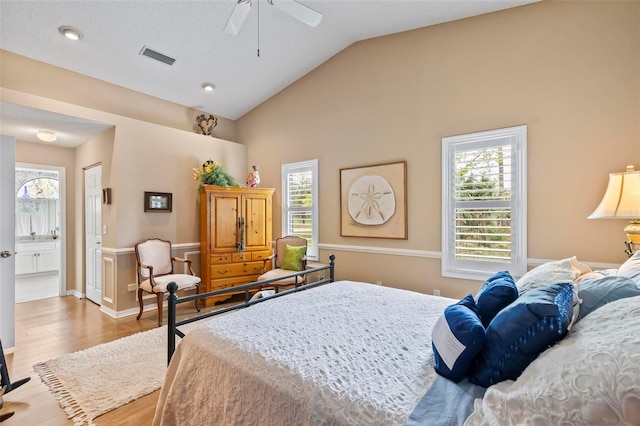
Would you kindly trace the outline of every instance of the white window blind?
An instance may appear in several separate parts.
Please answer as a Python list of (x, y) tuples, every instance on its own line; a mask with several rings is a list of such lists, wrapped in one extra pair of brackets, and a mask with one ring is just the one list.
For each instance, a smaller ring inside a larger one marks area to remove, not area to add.
[(307, 258), (311, 260), (317, 260), (319, 255), (318, 242), (318, 219), (317, 164), (317, 159), (303, 162), (283, 164), (282, 169), (283, 202), (282, 207), (282, 228), (283, 236), (294, 235), (307, 239)]
[(498, 270), (508, 270), (515, 276), (521, 276), (526, 270), (526, 125), (511, 128), (451, 137), (443, 139), (443, 275), (474, 279), (482, 279)]

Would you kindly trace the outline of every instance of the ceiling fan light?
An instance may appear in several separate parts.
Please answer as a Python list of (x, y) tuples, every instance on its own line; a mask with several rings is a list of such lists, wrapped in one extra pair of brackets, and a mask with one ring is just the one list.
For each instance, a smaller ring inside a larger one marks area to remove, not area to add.
[(78, 30), (72, 27), (68, 26), (62, 26), (60, 27), (59, 28), (59, 32), (66, 38), (75, 41), (77, 41), (83, 38), (83, 34)]
[(46, 130), (39, 130), (36, 135), (38, 139), (42, 141), (49, 142), (53, 142), (57, 140), (57, 136), (54, 132)]

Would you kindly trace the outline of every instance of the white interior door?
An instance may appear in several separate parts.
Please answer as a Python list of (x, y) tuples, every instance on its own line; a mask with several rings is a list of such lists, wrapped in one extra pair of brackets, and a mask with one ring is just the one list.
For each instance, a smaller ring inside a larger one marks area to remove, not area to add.
[(101, 230), (102, 226), (101, 215), (102, 196), (101, 175), (101, 164), (87, 169), (84, 171), (85, 190), (85, 245), (86, 279), (86, 297), (101, 306), (102, 296), (101, 249)]
[(15, 137), (1, 135), (0, 140), (0, 339), (5, 349), (15, 347), (15, 215)]

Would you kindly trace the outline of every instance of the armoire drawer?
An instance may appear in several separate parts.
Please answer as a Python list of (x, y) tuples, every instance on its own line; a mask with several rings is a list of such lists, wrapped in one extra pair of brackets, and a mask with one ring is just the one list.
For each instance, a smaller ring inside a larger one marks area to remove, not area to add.
[(212, 280), (217, 279), (256, 274), (260, 274), (263, 268), (263, 262), (245, 262), (243, 263), (216, 264), (211, 266), (211, 275), (210, 277)]

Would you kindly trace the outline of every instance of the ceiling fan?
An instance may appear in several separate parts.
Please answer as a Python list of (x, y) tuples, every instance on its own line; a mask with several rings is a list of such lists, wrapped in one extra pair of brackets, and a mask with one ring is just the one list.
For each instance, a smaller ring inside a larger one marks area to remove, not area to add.
[[(306, 24), (313, 27), (317, 26), (323, 18), (322, 14), (294, 0), (267, 0), (268, 3)], [(252, 5), (252, 0), (238, 0), (227, 23), (224, 28), (225, 33), (233, 35), (238, 35), (248, 15)]]

